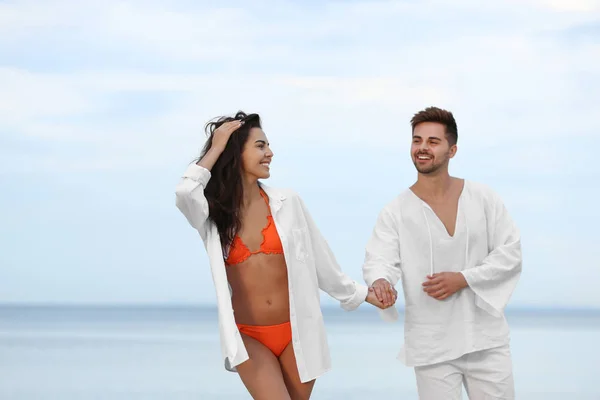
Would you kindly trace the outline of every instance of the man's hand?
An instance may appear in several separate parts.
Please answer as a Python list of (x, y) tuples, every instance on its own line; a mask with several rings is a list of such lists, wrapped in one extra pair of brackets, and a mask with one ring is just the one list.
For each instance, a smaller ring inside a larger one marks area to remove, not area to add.
[(442, 272), (427, 276), (427, 281), (423, 283), (423, 290), (430, 296), (438, 300), (443, 300), (447, 298), (462, 289), (468, 286), (468, 285), (462, 273), (458, 272)]
[(384, 278), (380, 278), (374, 282), (371, 287), (375, 293), (376, 297), (379, 302), (383, 303), (384, 307), (386, 308), (394, 304), (397, 298), (397, 292), (393, 286)]

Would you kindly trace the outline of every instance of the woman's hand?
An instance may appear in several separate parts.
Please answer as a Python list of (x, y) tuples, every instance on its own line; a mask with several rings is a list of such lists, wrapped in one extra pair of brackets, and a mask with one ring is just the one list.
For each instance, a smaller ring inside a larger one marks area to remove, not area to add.
[(231, 135), (245, 123), (239, 120), (235, 120), (224, 123), (213, 132), (211, 147), (197, 164), (198, 165), (207, 169), (210, 171), (213, 167), (225, 148)]
[(221, 153), (224, 150), (232, 133), (241, 127), (245, 123), (240, 120), (235, 120), (224, 123), (216, 129), (213, 133), (212, 144), (211, 148), (220, 149)]

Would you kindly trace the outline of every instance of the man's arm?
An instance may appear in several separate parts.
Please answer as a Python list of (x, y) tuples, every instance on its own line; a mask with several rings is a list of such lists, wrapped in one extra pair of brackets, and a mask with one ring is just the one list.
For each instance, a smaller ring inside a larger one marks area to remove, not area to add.
[(469, 288), (473, 290), (477, 296), (476, 304), (483, 309), (494, 315), (501, 315), (510, 299), (520, 277), (522, 268), (522, 259), (520, 234), (518, 229), (498, 195), (494, 193), (490, 201), (490, 211), (487, 217), (490, 231), (488, 239), (492, 250), (478, 266), (461, 271)]
[[(388, 209), (384, 209), (379, 215), (371, 236), (366, 246), (365, 258), (363, 266), (363, 277), (368, 286), (373, 286), (378, 299), (387, 305), (390, 301), (394, 303), (397, 296), (397, 291), (393, 288), (401, 277), (401, 263), (399, 243), (399, 233), (393, 216)], [(380, 311), (382, 318), (389, 320), (395, 320), (399, 317), (395, 307), (391, 307), (387, 309)]]

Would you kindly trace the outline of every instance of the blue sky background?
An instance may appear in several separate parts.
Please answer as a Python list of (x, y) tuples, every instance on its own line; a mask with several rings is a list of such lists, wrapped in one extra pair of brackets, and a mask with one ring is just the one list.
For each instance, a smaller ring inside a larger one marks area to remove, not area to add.
[(454, 111), (459, 127), (459, 152), (451, 165), (451, 174), (486, 183), (499, 192), (523, 232), (524, 272), (511, 307), (600, 307), (600, 253), (598, 245), (600, 172), (596, 163), (600, 109), (600, 1), (572, 0), (440, 1), (367, 1), (257, 2), (177, 1), (48, 1), (0, 1), (0, 302), (214, 304), (214, 290), (202, 241), (174, 206), (174, 187), (186, 166), (197, 154), (204, 141), (203, 124), (213, 117), (241, 110), (260, 113), (275, 154), (269, 185), (291, 187), (302, 195), (346, 272), (360, 280), (364, 247), (381, 207), (414, 181), (417, 175), (409, 158), (411, 114), (433, 104)]

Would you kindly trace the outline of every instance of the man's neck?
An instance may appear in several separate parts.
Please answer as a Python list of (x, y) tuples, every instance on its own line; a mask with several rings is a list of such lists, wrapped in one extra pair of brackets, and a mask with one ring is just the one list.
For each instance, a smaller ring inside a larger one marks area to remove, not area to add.
[(432, 174), (423, 174), (419, 173), (417, 181), (411, 188), (414, 192), (423, 197), (431, 199), (444, 199), (451, 187), (454, 179), (449, 174), (447, 170)]

